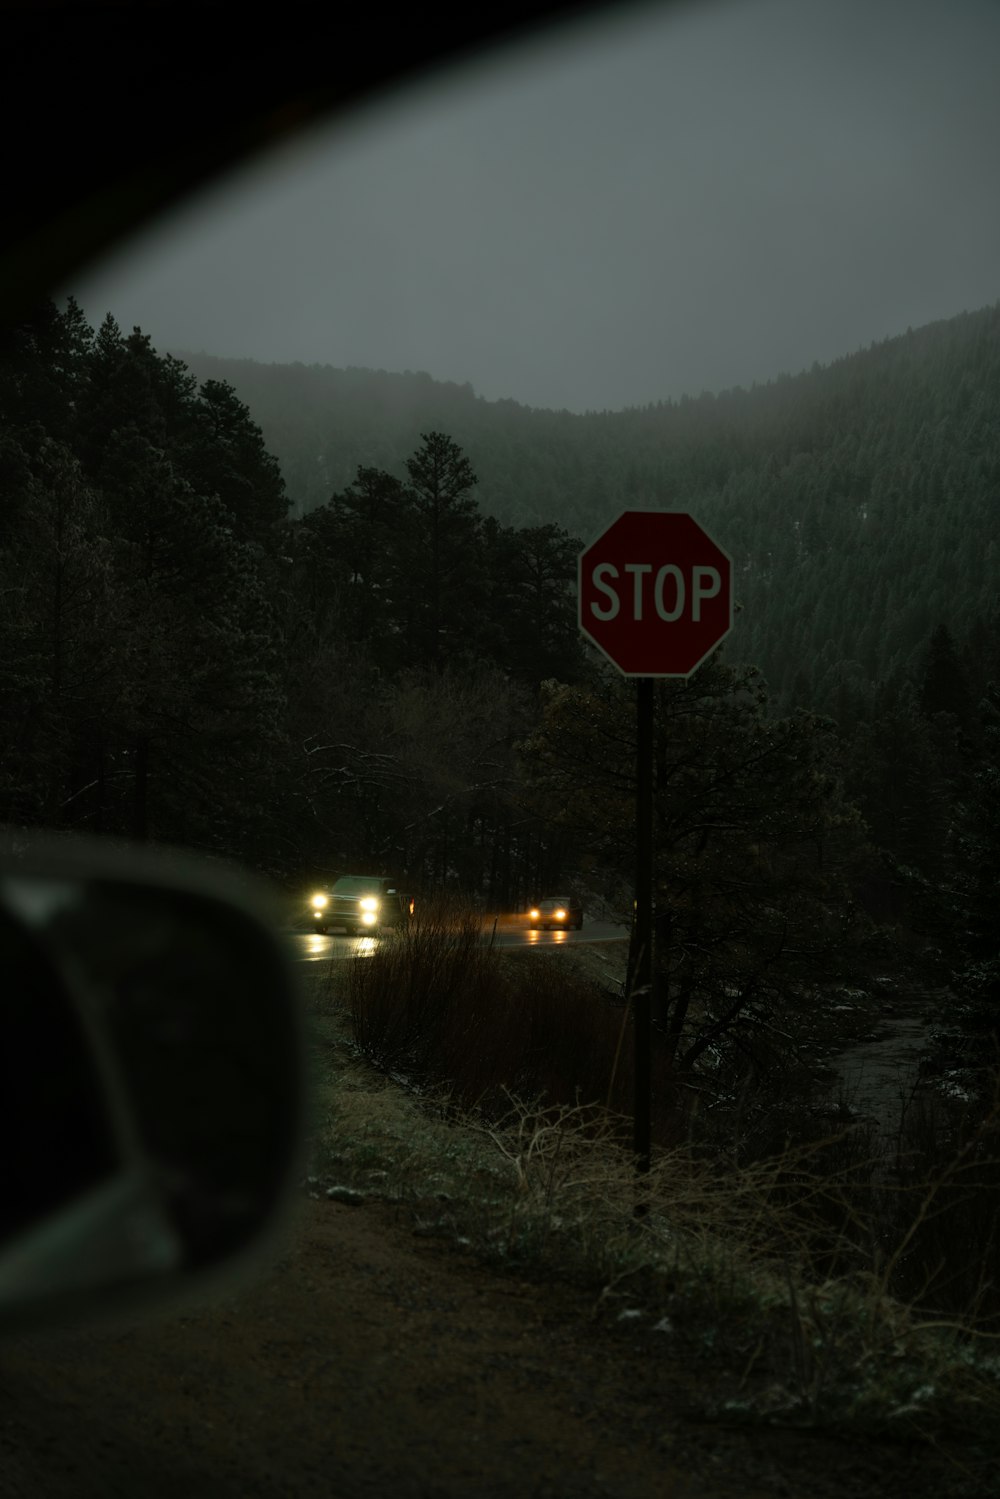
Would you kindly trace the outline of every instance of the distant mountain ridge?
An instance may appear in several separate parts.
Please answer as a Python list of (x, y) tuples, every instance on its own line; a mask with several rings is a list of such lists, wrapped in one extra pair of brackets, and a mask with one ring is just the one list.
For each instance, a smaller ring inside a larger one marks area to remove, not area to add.
[(480, 480), (476, 495), (482, 510), (513, 526), (556, 522), (586, 541), (623, 508), (691, 509), (735, 557), (741, 611), (731, 654), (760, 664), (780, 697), (826, 703), (845, 681), (870, 682), (912, 668), (936, 621), (945, 620), (958, 638), (996, 610), (1000, 585), (1000, 303), (903, 334), (794, 377), (784, 375), (766, 384), (615, 412), (572, 414), (477, 398), (471, 386), (434, 381), (429, 375), (301, 365), (272, 365), (175, 351), (198, 377), (228, 381), (247, 405), (282, 469), (295, 515), (306, 513), (350, 481), (361, 463), (398, 473), (426, 430), (444, 430), (465, 450)]

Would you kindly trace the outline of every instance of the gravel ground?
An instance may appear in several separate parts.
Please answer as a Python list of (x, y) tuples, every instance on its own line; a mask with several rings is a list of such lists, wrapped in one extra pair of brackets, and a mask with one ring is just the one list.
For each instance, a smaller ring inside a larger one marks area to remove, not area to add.
[(304, 1200), (282, 1260), (250, 1286), (197, 1311), (129, 1326), (17, 1339), (0, 1349), (0, 1492), (8, 1499), (213, 1499), (400, 1496), (404, 1499), (722, 1499), (800, 1496), (804, 1499), (873, 1499), (949, 1490), (939, 1475), (929, 1491), (926, 1453), (919, 1462), (900, 1448), (791, 1430), (726, 1428), (691, 1415), (710, 1392), (713, 1375), (651, 1345), (652, 1334), (595, 1322), (589, 1298), (566, 1287), (497, 1274), (440, 1241), (418, 1236), (408, 1212), (383, 1205)]
[[(957, 1468), (932, 1450), (777, 1425), (746, 1427), (704, 1419), (718, 1389), (732, 1387), (733, 1371), (691, 1359), (654, 1328), (596, 1308), (593, 1295), (572, 1286), (500, 1272), (451, 1242), (423, 1235), (413, 1210), (372, 1200), (353, 1205), (319, 1196), (299, 1200), (281, 1257), (249, 1283), (202, 1306), (120, 1325), (9, 1339), (0, 1345), (0, 1495), (5, 1499), (229, 1499), (328, 1496), (343, 1499), (670, 1499), (939, 1499), (962, 1492)], [(613, 986), (624, 975), (624, 942), (511, 956), (510, 961), (571, 961), (588, 976)]]

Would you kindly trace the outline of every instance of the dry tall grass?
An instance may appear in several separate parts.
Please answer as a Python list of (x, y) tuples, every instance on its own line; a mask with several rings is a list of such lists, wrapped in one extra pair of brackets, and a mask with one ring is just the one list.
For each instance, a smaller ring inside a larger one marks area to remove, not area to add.
[[(632, 1048), (627, 1011), (596, 984), (584, 982), (554, 962), (511, 963), (492, 942), (477, 915), (443, 901), (427, 908), (408, 930), (350, 968), (349, 1001), (358, 1048), (377, 1066), (422, 1088), (445, 1085), (459, 1104), (488, 1113), (504, 1112), (509, 1094), (556, 1104), (602, 1104), (613, 1114), (626, 1114), (632, 1107)], [(658, 1130), (662, 1139), (672, 1116), (673, 1092), (668, 1071), (661, 1061), (653, 1076)]]
[[(629, 1152), (630, 1046), (623, 1041), (623, 1014), (598, 987), (575, 981), (554, 963), (505, 963), (473, 917), (442, 912), (352, 965), (347, 984), (357, 1048), (368, 1060), (417, 1091), (376, 1084), (365, 1069), (333, 1091), (320, 1156), (342, 1182), (410, 1204), (424, 1231), (450, 1234), (491, 1259), (569, 1278), (595, 1288), (595, 1315), (613, 1308), (729, 1365), (715, 1413), (729, 1419), (794, 1421), (962, 1445), (967, 1494), (988, 1493), (1000, 1454), (1000, 1338), (996, 1337), (998, 1205), (1000, 1198), (1000, 1100), (980, 1118), (946, 1128), (930, 1109), (913, 1109), (903, 1122), (892, 1174), (874, 1154), (875, 1136), (862, 1125), (803, 1134), (749, 1164), (677, 1139), (658, 1148), (640, 1193), (649, 1210), (639, 1223), (633, 1214), (637, 1188)], [(658, 1076), (660, 1126), (669, 1139), (670, 1077)]]

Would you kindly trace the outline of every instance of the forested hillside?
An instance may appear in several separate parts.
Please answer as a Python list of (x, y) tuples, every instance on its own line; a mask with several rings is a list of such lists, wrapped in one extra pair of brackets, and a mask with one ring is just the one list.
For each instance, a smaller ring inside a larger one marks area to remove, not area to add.
[(825, 367), (757, 387), (623, 411), (576, 415), (478, 399), (470, 386), (434, 382), (429, 376), (299, 365), (273, 366), (184, 354), (198, 376), (231, 382), (280, 462), (294, 514), (305, 514), (349, 482), (360, 464), (397, 471), (428, 428), (446, 431), (474, 462), (481, 510), (510, 526), (556, 523), (586, 540), (624, 506), (690, 508), (735, 556), (741, 614), (729, 652), (735, 659), (760, 664), (778, 702), (842, 710), (866, 684), (916, 671), (933, 625), (945, 619), (959, 644), (994, 607), (1000, 570), (1000, 304), (891, 339)]
[(45, 304), (0, 349), (0, 822), (154, 839), (239, 857), (286, 880), (381, 864), (418, 876), (520, 899), (553, 861), (557, 844), (522, 807), (513, 746), (534, 725), (538, 684), (548, 675), (576, 681), (585, 668), (572, 595), (574, 540), (557, 526), (502, 527), (479, 512), (472, 463), (445, 433), (425, 434), (400, 477), (369, 467), (302, 522), (289, 522), (283, 479), (246, 407), (225, 382), (198, 379), (177, 359), (158, 355), (139, 328), (125, 337), (109, 314), (96, 334), (72, 300), (64, 311)]
[[(436, 427), (419, 433), (412, 451), (390, 467), (362, 464), (304, 518), (290, 519), (284, 481), (251, 412), (228, 383), (197, 375), (109, 317), (95, 333), (74, 304), (40, 307), (0, 349), (0, 823), (150, 838), (241, 858), (289, 883), (363, 866), (508, 907), (559, 883), (579, 886), (627, 920), (633, 897), (634, 714), (631, 687), (578, 640), (573, 566), (579, 539), (552, 519), (504, 525), (480, 505), (479, 456)], [(835, 714), (778, 710), (757, 668), (726, 648), (687, 680), (659, 684), (656, 731), (656, 900), (673, 933), (656, 947), (685, 1065), (701, 1065), (683, 1036), (687, 1012), (712, 1015), (712, 1043), (765, 1056), (770, 1028), (817, 983), (867, 962), (881, 922), (919, 934), (968, 1006), (994, 1023), (1000, 1005), (997, 912), (1000, 907), (1000, 618), (994, 608), (996, 428), (984, 391), (995, 366), (997, 317), (992, 313), (929, 330), (797, 381), (681, 407), (583, 419), (510, 411), (510, 419), (603, 442), (609, 472), (634, 434), (635, 476), (660, 453), (663, 502), (678, 504), (701, 482), (706, 504), (694, 504), (736, 554), (747, 620), (774, 653), (786, 648), (804, 697), (817, 650)], [(825, 644), (835, 633), (856, 648), (851, 676)], [(538, 462), (544, 444), (515, 449)]]

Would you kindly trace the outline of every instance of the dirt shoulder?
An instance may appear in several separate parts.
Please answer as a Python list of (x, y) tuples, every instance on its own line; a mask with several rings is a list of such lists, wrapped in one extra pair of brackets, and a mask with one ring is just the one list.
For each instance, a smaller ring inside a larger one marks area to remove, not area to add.
[(304, 1200), (283, 1258), (253, 1285), (198, 1311), (130, 1327), (17, 1340), (0, 1351), (3, 1433), (0, 1442), (0, 1491), (17, 1499), (163, 1499), (167, 1496), (413, 1496), (422, 1499), (524, 1499), (635, 1499), (794, 1496), (879, 1496), (918, 1492), (917, 1471), (900, 1449), (782, 1430), (725, 1428), (690, 1419), (690, 1408), (711, 1370), (694, 1371), (649, 1345), (655, 1333), (634, 1334), (594, 1323), (592, 1303), (578, 1291), (491, 1272), (451, 1246), (415, 1234), (412, 1214), (386, 1205)]
[[(0, 1494), (6, 1499), (218, 1499), (400, 1496), (404, 1499), (856, 1499), (913, 1499), (962, 1493), (959, 1471), (926, 1446), (913, 1453), (900, 1443), (779, 1424), (738, 1425), (704, 1418), (742, 1372), (693, 1356), (652, 1319), (631, 1311), (628, 1299), (566, 1283), (549, 1269), (545, 1278), (478, 1259), (456, 1231), (436, 1233), (426, 1205), (364, 1191), (355, 1206), (328, 1198), (325, 1175), (298, 1200), (281, 1257), (249, 1283), (196, 1308), (134, 1324), (12, 1339), (0, 1344)], [(375, 1139), (375, 1109), (407, 1104), (393, 1124), (393, 1150), (404, 1152), (417, 1104), (381, 1078), (372, 1087), (347, 1084), (341, 964), (313, 977), (313, 1050), (324, 1084), (332, 1135), (353, 1119), (359, 1150)], [(579, 961), (601, 972), (624, 961), (622, 943), (580, 952)], [(558, 952), (511, 958), (513, 962), (561, 960)]]
[(533, 947), (500, 949), (505, 962), (515, 964), (556, 963), (571, 970), (580, 977), (615, 991), (622, 987), (625, 981), (629, 944), (627, 939), (610, 939), (596, 942), (571, 942)]

